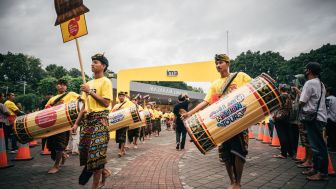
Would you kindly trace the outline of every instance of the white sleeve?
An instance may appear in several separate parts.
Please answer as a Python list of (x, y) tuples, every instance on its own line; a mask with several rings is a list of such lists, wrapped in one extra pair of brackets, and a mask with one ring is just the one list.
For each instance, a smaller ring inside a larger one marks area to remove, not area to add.
[(312, 94), (312, 89), (313, 89), (311, 85), (307, 82), (304, 86), (302, 90), (302, 92), (300, 96), (300, 102), (302, 102), (307, 103), (310, 98)]

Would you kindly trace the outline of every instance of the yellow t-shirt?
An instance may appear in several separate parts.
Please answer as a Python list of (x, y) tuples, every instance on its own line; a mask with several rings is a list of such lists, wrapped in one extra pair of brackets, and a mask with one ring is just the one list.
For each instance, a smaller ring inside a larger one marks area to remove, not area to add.
[[(222, 86), (227, 79), (229, 77), (224, 77), (226, 78), (220, 78), (214, 81), (211, 85), (206, 96), (205, 95), (204, 101), (205, 101), (211, 104), (217, 101), (222, 95), (222, 90), (221, 92)], [(225, 94), (231, 93), (233, 90), (237, 89), (242, 86), (251, 81), (252, 79), (250, 76), (245, 73), (241, 72), (239, 72), (233, 81), (232, 81)]]
[(155, 118), (154, 112), (153, 109), (149, 108), (151, 109), (145, 108), (150, 112), (151, 116), (151, 119), (154, 120)]
[(16, 111), (20, 109), (15, 105), (15, 103), (9, 100), (7, 100), (4, 104), (8, 110), (11, 116), (17, 115), (15, 114), (15, 110)]
[(139, 111), (140, 111), (144, 110), (141, 105), (139, 105), (137, 106)]
[(131, 106), (135, 106), (133, 105), (135, 104), (128, 99), (126, 97), (124, 102), (126, 103), (117, 103), (112, 109), (112, 111), (117, 111), (123, 109), (125, 109)]
[[(58, 102), (56, 103), (58, 104), (69, 103), (71, 101), (77, 100), (80, 95), (74, 92), (70, 92), (65, 96)], [(59, 94), (49, 99), (46, 105), (47, 106), (53, 103), (58, 97), (62, 95), (63, 94)]]
[[(90, 91), (94, 93), (103, 98), (111, 100), (113, 99), (112, 88), (112, 83), (108, 78), (104, 77), (100, 78), (91, 80), (86, 83), (90, 86)], [(83, 92), (82, 99), (86, 102), (87, 95), (88, 97), (90, 111), (93, 112), (98, 112), (106, 110), (110, 110), (111, 109), (110, 105), (109, 107), (105, 107), (101, 105), (91, 96), (89, 94), (89, 97), (85, 92), (84, 94)], [(88, 108), (87, 105), (86, 108)]]
[(172, 112), (168, 115), (171, 115), (169, 116), (171, 120), (172, 119), (174, 118), (174, 113)]

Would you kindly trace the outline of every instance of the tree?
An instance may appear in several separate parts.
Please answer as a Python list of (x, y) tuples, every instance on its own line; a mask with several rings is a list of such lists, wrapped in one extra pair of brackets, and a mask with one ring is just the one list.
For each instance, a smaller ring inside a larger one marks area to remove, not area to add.
[(64, 76), (68, 74), (68, 71), (62, 66), (58, 66), (54, 64), (51, 64), (47, 66), (46, 69), (47, 73), (49, 76), (54, 77), (58, 79), (59, 79)]
[(71, 68), (69, 71), (69, 75), (74, 78), (79, 77), (81, 77), (81, 71), (76, 68)]
[(35, 109), (39, 106), (39, 103), (41, 99), (38, 95), (31, 93), (24, 95), (18, 95), (15, 100), (17, 103), (21, 103), (25, 112), (30, 112)]
[(50, 77), (47, 77), (43, 79), (39, 82), (38, 90), (39, 94), (43, 95), (43, 96), (49, 93), (50, 92), (54, 94), (56, 94), (57, 91), (55, 85), (56, 87), (57, 79), (53, 77), (48, 76)]
[(264, 53), (261, 54), (260, 51), (255, 52), (247, 51), (246, 53), (242, 53), (236, 57), (236, 59), (231, 62), (231, 71), (234, 72), (242, 71), (254, 78), (264, 72), (268, 74), (275, 79), (282, 79), (278, 77), (279, 69), (281, 66), (286, 65), (286, 60), (277, 52), (268, 51)]
[[(41, 64), (40, 60), (34, 57), (25, 55), (21, 53), (17, 54), (14, 54), (10, 52), (9, 52), (5, 55), (1, 55), (0, 58), (0, 80), (8, 86), (12, 86), (21, 82), (25, 82), (31, 87), (27, 87), (28, 90), (30, 89), (34, 89), (37, 87), (38, 83), (45, 75), (45, 73), (41, 66)], [(26, 92), (31, 92), (33, 91), (27, 91), (26, 89)]]

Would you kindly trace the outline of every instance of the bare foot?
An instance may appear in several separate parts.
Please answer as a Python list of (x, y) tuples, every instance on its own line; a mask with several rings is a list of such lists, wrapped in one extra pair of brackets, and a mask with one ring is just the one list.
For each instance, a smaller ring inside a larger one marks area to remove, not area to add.
[(232, 184), (227, 188), (229, 189), (233, 189), (234, 184)]
[(240, 189), (241, 187), (241, 185), (237, 183), (234, 184), (232, 189)]
[(56, 167), (52, 167), (52, 168), (48, 170), (48, 174), (53, 174), (57, 173), (60, 169)]
[(61, 165), (64, 165), (67, 158), (69, 158), (69, 155), (65, 153), (62, 155)]

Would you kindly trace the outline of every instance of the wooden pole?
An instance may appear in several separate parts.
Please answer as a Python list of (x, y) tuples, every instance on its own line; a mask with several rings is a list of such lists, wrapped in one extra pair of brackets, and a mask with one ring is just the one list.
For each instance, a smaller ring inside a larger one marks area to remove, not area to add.
[[(77, 50), (79, 60), (81, 73), (82, 77), (82, 80), (83, 84), (86, 84), (86, 82), (83, 66), (82, 59), (80, 51), (79, 43), (76, 37), (75, 39)], [(87, 98), (86, 99), (87, 109), (89, 113), (90, 111), (90, 109), (88, 101), (88, 96), (89, 95), (85, 94)]]
[(84, 72), (83, 67), (82, 59), (80, 51), (79, 43), (77, 39), (77, 38), (75, 39), (76, 43), (77, 51), (79, 60), (81, 73), (82, 77), (82, 81), (84, 85), (86, 82), (85, 76)]

